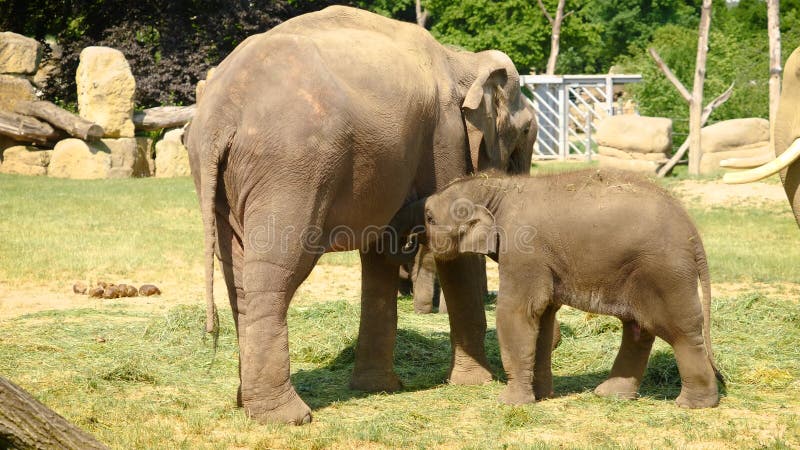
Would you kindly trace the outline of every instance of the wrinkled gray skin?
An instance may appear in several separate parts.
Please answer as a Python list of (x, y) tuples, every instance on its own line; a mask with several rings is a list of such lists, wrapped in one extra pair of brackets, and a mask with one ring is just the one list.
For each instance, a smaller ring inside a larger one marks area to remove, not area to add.
[[(783, 154), (796, 139), (800, 137), (800, 48), (797, 48), (787, 60), (784, 69), (780, 100), (773, 130), (774, 149), (777, 157)], [(792, 208), (796, 221), (800, 226), (800, 159), (793, 162), (787, 169), (781, 171), (780, 176), (788, 199)]]
[[(503, 364), (509, 381), (500, 398), (503, 403), (519, 404), (552, 396), (551, 347), (554, 315), (562, 304), (589, 312), (617, 316), (623, 323), (622, 344), (608, 379), (595, 390), (598, 395), (635, 398), (646, 367), (655, 335), (662, 338), (674, 348), (683, 386), (675, 403), (688, 408), (712, 407), (718, 405), (718, 391), (710, 341), (710, 287), (706, 257), (698, 231), (680, 204), (654, 183), (623, 172), (590, 170), (542, 177), (506, 177), (482, 174), (457, 182), (427, 200), (425, 207), (428, 244), (438, 261), (469, 253), (487, 254), (499, 262), (500, 288), (497, 303), (497, 330)], [(703, 289), (703, 303), (698, 296), (698, 278)]]
[[(337, 6), (289, 20), (266, 33), (249, 37), (222, 62), (208, 81), (186, 138), (194, 178), (200, 198), (206, 245), (207, 330), (215, 329), (212, 289), (214, 252), (222, 263), (240, 345), (240, 402), (248, 415), (259, 421), (301, 424), (311, 420), (311, 412), (290, 383), (286, 312), (294, 292), (324, 252), (361, 249), (362, 277), (361, 323), (350, 387), (366, 391), (394, 391), (402, 387), (392, 365), (397, 323), (398, 265), (379, 250), (375, 230), (387, 225), (402, 206), (430, 194), (457, 177), (486, 168), (528, 171), (536, 132), (533, 111), (521, 98), (518, 74), (508, 56), (498, 51), (464, 52), (444, 48), (420, 27), (355, 9)], [(483, 345), (486, 325), (477, 279), (481, 267), (477, 255), (466, 255), (440, 264), (437, 272), (448, 300), (453, 355), (449, 381), (458, 384), (477, 384), (491, 380)]]

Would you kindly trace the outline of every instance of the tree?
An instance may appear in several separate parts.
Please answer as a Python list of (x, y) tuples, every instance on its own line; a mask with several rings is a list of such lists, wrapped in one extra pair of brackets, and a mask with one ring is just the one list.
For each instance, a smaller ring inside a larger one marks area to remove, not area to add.
[(572, 14), (575, 11), (571, 11), (564, 15), (565, 0), (558, 0), (555, 17), (551, 16), (548, 12), (542, 0), (536, 0), (542, 12), (552, 27), (550, 52), (546, 68), (546, 74), (550, 75), (554, 74), (559, 51), (561, 27), (564, 18)]
[(776, 116), (781, 87), (781, 75), (782, 71), (781, 64), (781, 42), (779, 18), (779, 0), (767, 0), (768, 29), (770, 62), (769, 95), (769, 116), (770, 124), (774, 124), (775, 116)]

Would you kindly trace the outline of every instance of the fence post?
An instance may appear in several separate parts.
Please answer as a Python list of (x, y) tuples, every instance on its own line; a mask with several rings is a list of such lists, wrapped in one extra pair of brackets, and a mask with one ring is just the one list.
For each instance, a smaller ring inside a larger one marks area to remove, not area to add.
[(558, 87), (558, 104), (559, 119), (558, 128), (559, 138), (558, 136), (559, 153), (560, 159), (563, 161), (567, 159), (569, 153), (568, 142), (568, 117), (569, 111), (567, 97), (566, 87), (562, 79), (562, 83)]
[(592, 160), (592, 140), (591, 136), (592, 126), (592, 110), (587, 110), (585, 117), (586, 122), (585, 131), (586, 140), (585, 151), (586, 161), (589, 162)]

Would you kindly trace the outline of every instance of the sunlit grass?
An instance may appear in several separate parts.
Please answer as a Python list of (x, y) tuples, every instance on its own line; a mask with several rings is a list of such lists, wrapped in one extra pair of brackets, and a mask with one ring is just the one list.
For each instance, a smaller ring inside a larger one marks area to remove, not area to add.
[[(769, 205), (722, 208), (689, 203), (689, 211), (698, 224), (708, 251), (713, 282), (768, 282), (778, 293), (762, 294), (755, 289), (737, 296), (714, 295), (712, 319), (715, 354), (728, 383), (720, 408), (687, 412), (672, 403), (681, 385), (671, 348), (657, 340), (638, 402), (597, 399), (590, 391), (608, 374), (619, 344), (619, 321), (564, 308), (561, 312), (563, 342), (553, 357), (557, 398), (519, 408), (496, 403), (504, 381), (496, 339), (493, 305), (486, 305), (489, 330), (486, 343), (491, 365), (499, 381), (483, 386), (463, 387), (444, 384), (451, 358), (446, 315), (414, 315), (410, 299), (401, 297), (395, 363), (406, 390), (395, 394), (364, 394), (347, 389), (358, 331), (359, 305), (331, 294), (324, 303), (297, 302), (289, 311), (292, 382), (314, 411), (314, 423), (304, 427), (261, 426), (247, 419), (235, 405), (238, 353), (230, 312), (224, 309), (218, 350), (215, 357), (210, 339), (203, 333), (204, 313), (198, 293), (198, 305), (145, 309), (128, 308), (137, 301), (95, 301), (90, 308), (35, 313), (0, 321), (0, 375), (15, 381), (52, 408), (115, 448), (439, 448), (637, 448), (690, 447), (787, 448), (800, 444), (800, 303), (780, 287), (787, 282), (800, 283), (795, 267), (800, 258), (800, 235), (788, 209)], [(27, 286), (63, 289), (77, 279), (157, 278), (200, 291), (202, 283), (202, 236), (196, 196), (189, 178), (85, 181), (0, 176), (0, 287)], [(323, 256), (321, 264), (358, 267), (358, 254), (351, 252)], [(553, 165), (553, 171), (577, 167)]]

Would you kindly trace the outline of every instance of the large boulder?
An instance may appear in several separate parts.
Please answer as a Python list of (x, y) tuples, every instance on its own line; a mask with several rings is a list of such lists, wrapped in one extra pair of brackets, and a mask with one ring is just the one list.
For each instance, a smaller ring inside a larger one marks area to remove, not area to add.
[(15, 74), (33, 74), (37, 71), (41, 56), (41, 45), (34, 39), (30, 38), (11, 32), (0, 32), (0, 73)]
[(106, 47), (93, 47), (86, 47), (80, 54), (80, 61), (76, 74), (79, 113), (81, 117), (96, 123), (103, 127), (107, 137), (134, 137), (134, 125), (132, 120), (134, 105), (135, 81), (127, 61), (120, 51)]
[(601, 154), (600, 154), (595, 157), (599, 162), (600, 167), (608, 167), (647, 174), (655, 176), (658, 169), (663, 163), (658, 161), (651, 161), (640, 159), (623, 159)]
[(720, 162), (726, 159), (735, 158), (758, 159), (764, 161), (768, 161), (774, 158), (774, 154), (770, 150), (769, 141), (759, 145), (753, 145), (738, 147), (737, 149), (728, 151), (706, 152), (703, 146), (704, 152), (701, 157), (699, 170), (702, 175), (710, 174), (722, 170), (720, 166)]
[(747, 149), (747, 147), (768, 145), (770, 134), (769, 120), (760, 118), (744, 118), (722, 121), (702, 128), (700, 135), (703, 154), (709, 153), (724, 152)]
[(154, 139), (146, 136), (136, 136), (137, 153), (138, 157), (147, 165), (146, 174), (137, 175), (135, 170), (133, 176), (153, 176), (155, 173), (155, 161), (153, 157), (154, 149)]
[(5, 149), (2, 153), (2, 164), (0, 164), (0, 173), (8, 174), (31, 175), (41, 176), (46, 175), (48, 166), (51, 158), (52, 150), (43, 150), (35, 147), (18, 145)]
[(665, 153), (671, 149), (672, 143), (672, 122), (670, 118), (648, 117), (633, 115), (618, 115), (604, 118), (598, 123), (597, 132), (594, 137), (598, 145), (614, 148), (629, 152), (648, 153)]
[(155, 159), (156, 177), (175, 177), (191, 175), (188, 152), (186, 148), (182, 143), (182, 137), (184, 129), (180, 128), (171, 130), (165, 133), (164, 138), (155, 144), (155, 150), (156, 155)]
[(663, 153), (649, 153), (627, 152), (612, 147), (598, 146), (598, 153), (601, 155), (627, 160), (642, 160), (649, 161), (666, 162), (668, 159), (667, 155)]
[(151, 172), (146, 153), (140, 146), (140, 142), (138, 138), (123, 138), (113, 139), (106, 138), (95, 141), (88, 142), (89, 147), (98, 151), (110, 154), (110, 166), (107, 177), (114, 178), (145, 177), (150, 176)]
[(0, 110), (13, 111), (17, 102), (22, 100), (29, 101), (36, 100), (34, 88), (32, 84), (25, 78), (11, 75), (0, 75)]
[(85, 142), (79, 139), (70, 138), (61, 141), (56, 144), (51, 157), (48, 173), (51, 177), (82, 179), (99, 179), (108, 177), (111, 166), (111, 154), (95, 147), (91, 147)]

